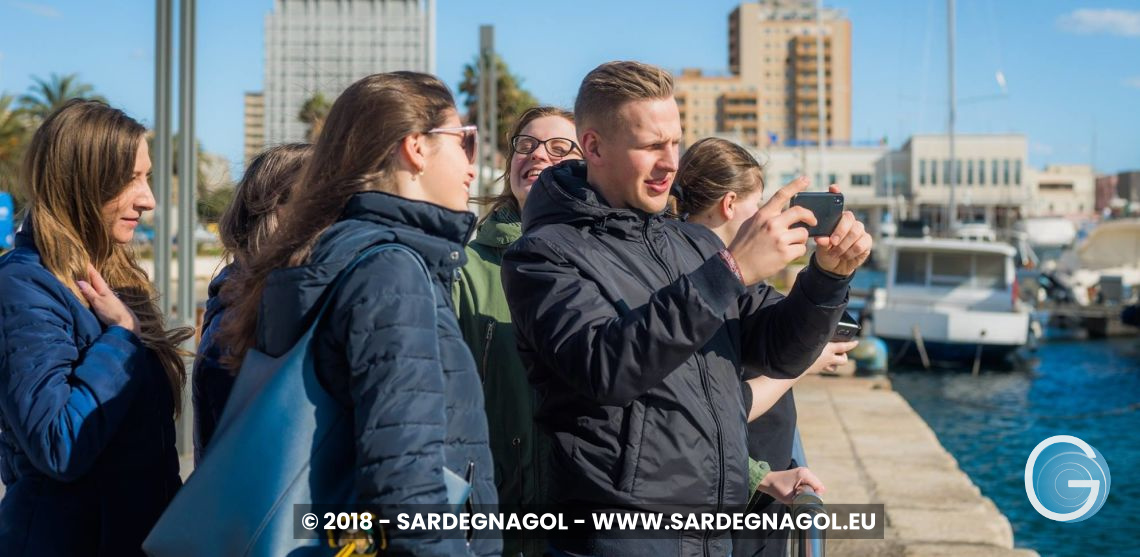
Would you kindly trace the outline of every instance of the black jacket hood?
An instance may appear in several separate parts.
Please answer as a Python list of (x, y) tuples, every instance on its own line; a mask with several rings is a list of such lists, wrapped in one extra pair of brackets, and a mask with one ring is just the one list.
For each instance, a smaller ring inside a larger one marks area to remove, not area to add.
[(548, 224), (567, 224), (577, 227), (596, 227), (621, 236), (628, 236), (648, 223), (660, 223), (664, 218), (663, 212), (652, 214), (632, 209), (622, 209), (611, 207), (587, 180), (587, 167), (584, 161), (574, 160), (560, 163), (543, 171), (532, 188), (523, 210), (522, 220), (524, 233), (534, 230)]

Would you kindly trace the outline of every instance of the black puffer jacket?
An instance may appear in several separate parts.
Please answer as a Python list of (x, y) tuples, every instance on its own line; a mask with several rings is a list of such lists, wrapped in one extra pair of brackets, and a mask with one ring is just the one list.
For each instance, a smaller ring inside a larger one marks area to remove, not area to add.
[[(742, 509), (749, 497), (745, 413), (740, 386), (742, 362), (781, 376), (797, 376), (819, 356), (845, 306), (848, 281), (824, 274), (812, 264), (799, 277), (787, 300), (765, 284), (745, 289), (716, 253), (724, 244), (704, 227), (607, 205), (587, 183), (585, 164), (574, 160), (545, 171), (529, 196), (523, 212), (523, 236), (504, 257), (503, 282), (519, 337), (520, 354), (542, 399), (536, 419), (554, 436), (552, 472), (553, 503), (591, 508), (696, 511), (733, 511)], [(666, 546), (636, 542), (628, 547), (600, 532), (589, 551), (629, 554), (727, 553), (729, 543), (720, 536), (708, 547), (681, 532)]]
[[(366, 258), (346, 278), (314, 336), (317, 372), (324, 386), (353, 411), (356, 442), (355, 498), (384, 518), (395, 521), (397, 514), (430, 510), (447, 504), (443, 466), (462, 476), (472, 469), (471, 499), (479, 512), (493, 511), (497, 502), (482, 391), (474, 360), (459, 332), (450, 294), (456, 274), (465, 261), (463, 245), (475, 222), (472, 214), (378, 192), (352, 195), (339, 219), (319, 238), (306, 265), (277, 270), (269, 275), (261, 301), (257, 332), (257, 348), (275, 357), (289, 350), (308, 326), (332, 280), (362, 251), (379, 243), (400, 243), (420, 254), (432, 275), (430, 285), (418, 263), (407, 254), (393, 249)], [(489, 556), (502, 554), (498, 531), (479, 531), (471, 545), (437, 531), (412, 532), (389, 529), (387, 555)]]

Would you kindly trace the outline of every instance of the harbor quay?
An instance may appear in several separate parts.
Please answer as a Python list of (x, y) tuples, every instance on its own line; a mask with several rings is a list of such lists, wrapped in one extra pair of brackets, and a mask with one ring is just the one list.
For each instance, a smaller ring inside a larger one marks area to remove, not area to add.
[(811, 376), (799, 381), (794, 391), (798, 413), (798, 425), (809, 466), (826, 485), (825, 504), (884, 504), (886, 520), (883, 540), (837, 539), (827, 541), (827, 551), (833, 555), (864, 557), (881, 556), (1030, 557), (1038, 555), (1034, 550), (1015, 549), (1011, 523), (963, 472), (952, 455), (941, 444), (933, 431), (885, 378)]

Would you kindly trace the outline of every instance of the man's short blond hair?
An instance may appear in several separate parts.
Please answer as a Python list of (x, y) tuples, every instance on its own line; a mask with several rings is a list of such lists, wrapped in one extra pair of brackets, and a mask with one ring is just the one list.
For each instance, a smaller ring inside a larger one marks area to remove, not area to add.
[(671, 74), (660, 67), (635, 61), (614, 61), (602, 64), (587, 74), (581, 83), (574, 106), (574, 114), (580, 129), (603, 126), (617, 120), (619, 108), (631, 101), (664, 99), (673, 97), (673, 80)]

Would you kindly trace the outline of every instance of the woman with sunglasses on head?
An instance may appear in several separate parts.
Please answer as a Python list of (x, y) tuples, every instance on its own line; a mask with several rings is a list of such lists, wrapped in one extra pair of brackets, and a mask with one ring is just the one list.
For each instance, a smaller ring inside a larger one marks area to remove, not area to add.
[[(219, 337), (225, 341), (223, 362), (235, 367), (250, 347), (275, 357), (289, 350), (311, 324), (308, 320), (327, 299), (328, 311), (313, 333), (315, 368), (324, 389), (351, 410), (355, 443), (353, 500), (381, 519), (396, 521), (398, 514), (445, 508), (458, 502), (448, 494), (445, 469), (471, 482), (470, 503), (476, 510), (497, 504), (482, 393), (474, 360), (460, 336), (449, 293), (456, 274), (465, 261), (463, 246), (473, 228), (474, 215), (467, 211), (468, 189), (474, 179), (475, 127), (461, 124), (451, 93), (438, 78), (408, 71), (367, 76), (348, 87), (335, 101), (300, 180), (280, 212), (278, 228), (242, 273), (227, 282), (221, 296), (237, 302), (229, 309)], [(443, 531), (399, 530), (378, 526), (372, 537), (392, 555), (498, 555), (502, 549), (497, 532), (473, 531), (470, 542)], [(360, 254), (378, 244), (396, 244), (400, 247), (369, 254), (349, 269)], [(339, 289), (330, 293), (327, 288), (348, 268)]]
[[(500, 276), (502, 255), (511, 244), (521, 236), (521, 212), (529, 192), (542, 171), (564, 160), (581, 159), (572, 113), (558, 108), (545, 106), (528, 109), (519, 119), (512, 130), (501, 194), (480, 201), (492, 205), (467, 250), (468, 260), (453, 291), (461, 329), (476, 359), (483, 384), (501, 512), (516, 512), (544, 502), (545, 480), (542, 469), (546, 462), (547, 441), (534, 424), (535, 396), (517, 352), (514, 331)], [(546, 542), (532, 533), (506, 532), (504, 536), (504, 555), (539, 556), (546, 549)]]
[(144, 127), (126, 114), (99, 101), (70, 100), (52, 114), (36, 129), (25, 157), (22, 182), (27, 190), (28, 208), (13, 251), (0, 258), (0, 473), (8, 491), (0, 504), (0, 552), (7, 556), (142, 556), (141, 543), (181, 485), (174, 424), (186, 373), (178, 345), (191, 336), (191, 329), (166, 330), (149, 279), (135, 261), (131, 242), (141, 216), (156, 207), (147, 179), (151, 167)]

